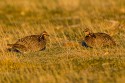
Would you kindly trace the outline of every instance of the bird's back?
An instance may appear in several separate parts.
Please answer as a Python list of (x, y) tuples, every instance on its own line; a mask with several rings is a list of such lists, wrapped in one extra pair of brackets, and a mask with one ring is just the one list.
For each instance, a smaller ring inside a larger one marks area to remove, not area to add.
[(116, 45), (116, 44), (112, 37), (105, 33), (95, 33), (95, 35), (97, 38), (98, 39), (101, 41), (103, 41), (101, 42), (105, 45)]
[(25, 46), (28, 51), (37, 51), (42, 49), (45, 48), (46, 43), (45, 40), (41, 40), (41, 42), (39, 39), (40, 35), (30, 35), (32, 36), (27, 36), (18, 40), (15, 44)]
[(93, 35), (87, 36), (85, 37), (85, 41), (87, 44), (88, 45), (92, 47), (100, 47), (111, 46), (116, 45), (113, 39), (112, 38), (112, 37), (105, 33), (93, 33)]

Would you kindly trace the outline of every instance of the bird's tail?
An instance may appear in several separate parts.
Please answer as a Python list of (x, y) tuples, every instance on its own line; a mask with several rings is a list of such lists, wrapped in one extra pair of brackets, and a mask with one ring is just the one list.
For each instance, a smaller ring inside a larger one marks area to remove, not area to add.
[(6, 45), (12, 47), (14, 44), (8, 44)]
[(7, 44), (8, 47), (7, 47), (6, 51), (12, 51), (12, 48), (13, 44)]
[[(22, 53), (17, 49), (12, 47), (15, 45), (16, 47), (16, 44), (7, 44), (8, 48), (6, 50), (10, 52), (19, 52)], [(17, 45), (18, 47), (18, 44)]]

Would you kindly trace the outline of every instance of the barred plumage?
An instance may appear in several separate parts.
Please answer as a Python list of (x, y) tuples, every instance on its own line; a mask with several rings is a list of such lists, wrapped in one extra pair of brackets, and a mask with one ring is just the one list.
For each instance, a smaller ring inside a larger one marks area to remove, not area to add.
[(86, 30), (85, 28), (85, 35), (86, 35), (84, 39), (85, 43), (90, 47), (97, 47), (95, 48), (104, 47), (111, 47), (116, 45), (116, 44), (112, 37), (105, 33), (101, 33), (101, 32), (94, 33), (87, 28)]
[(49, 36), (47, 32), (45, 30), (42, 34), (38, 35), (33, 35), (27, 36), (18, 40), (15, 44), (8, 44), (8, 46), (12, 47), (7, 49), (10, 51), (14, 51), (23, 53), (27, 52), (31, 52), (34, 51), (32, 52), (37, 51), (44, 50), (46, 47), (46, 43), (47, 39), (46, 41), (47, 38), (45, 37)]

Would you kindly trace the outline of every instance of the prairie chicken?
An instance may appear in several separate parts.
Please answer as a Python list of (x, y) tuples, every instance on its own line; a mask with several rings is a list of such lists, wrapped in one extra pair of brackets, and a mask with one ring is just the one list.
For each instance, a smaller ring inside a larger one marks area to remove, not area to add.
[(46, 49), (46, 46), (47, 36), (49, 36), (47, 32), (45, 31), (43, 32), (39, 35), (33, 35), (27, 36), (18, 40), (15, 44), (9, 44), (7, 45), (11, 47), (7, 49), (10, 51), (19, 52), (21, 53), (32, 52), (44, 50)]
[[(117, 44), (115, 42), (112, 38), (112, 37), (105, 33), (97, 32), (99, 33), (94, 33), (90, 30), (87, 28), (86, 27), (85, 31), (84, 31), (86, 36), (85, 37), (83, 42), (84, 42), (83, 46), (87, 47), (93, 47), (97, 48), (106, 47), (114, 46)], [(87, 46), (85, 46), (85, 45), (86, 45)]]

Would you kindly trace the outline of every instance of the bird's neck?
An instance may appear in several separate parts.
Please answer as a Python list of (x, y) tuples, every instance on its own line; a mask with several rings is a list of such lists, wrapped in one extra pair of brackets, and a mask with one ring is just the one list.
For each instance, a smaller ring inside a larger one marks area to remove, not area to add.
[(39, 41), (46, 41), (46, 39), (43, 34), (41, 37), (40, 35)]
[(95, 34), (94, 33), (90, 33), (86, 36), (91, 37), (95, 37)]

